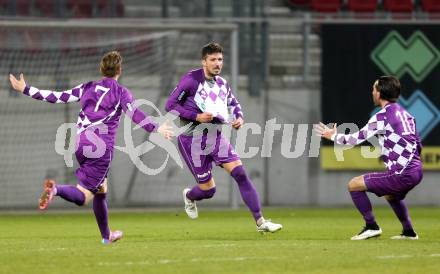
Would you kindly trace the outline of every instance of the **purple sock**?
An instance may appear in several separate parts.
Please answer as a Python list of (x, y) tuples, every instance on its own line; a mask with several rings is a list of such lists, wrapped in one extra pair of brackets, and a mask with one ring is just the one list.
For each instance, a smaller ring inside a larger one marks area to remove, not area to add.
[(403, 226), (403, 230), (413, 230), (413, 229), (409, 215), (407, 206), (403, 200), (387, 200), (390, 205)]
[(186, 195), (187, 198), (193, 201), (197, 201), (205, 199), (209, 199), (213, 197), (216, 191), (216, 187), (214, 187), (208, 190), (204, 190), (200, 189), (198, 185), (195, 185)]
[(85, 197), (84, 193), (79, 190), (76, 186), (70, 185), (56, 185), (56, 196), (59, 196), (65, 200), (72, 202), (80, 206), (84, 205), (85, 201)]
[(259, 198), (258, 194), (253, 184), (250, 179), (247, 175), (242, 165), (236, 167), (232, 170), (231, 175), (234, 178), (238, 185), (242, 199), (250, 210), (255, 220), (256, 221), (262, 217)]
[(108, 211), (106, 198), (106, 194), (105, 193), (101, 193), (99, 194), (95, 194), (93, 201), (93, 209), (99, 229), (101, 233), (103, 239), (109, 239), (110, 233), (110, 229), (108, 225)]
[(350, 193), (351, 197), (355, 205), (363, 217), (367, 225), (374, 224), (376, 223), (375, 218), (372, 212), (372, 208), (371, 203), (365, 191), (353, 191), (351, 192)]

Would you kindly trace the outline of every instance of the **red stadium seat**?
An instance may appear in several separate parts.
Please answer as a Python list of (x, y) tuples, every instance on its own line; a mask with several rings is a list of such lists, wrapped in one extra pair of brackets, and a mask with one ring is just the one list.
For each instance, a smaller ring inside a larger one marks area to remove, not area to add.
[(92, 17), (93, 9), (93, 5), (91, 1), (85, 0), (68, 0), (67, 3), (67, 8), (72, 11), (73, 11), (73, 16), (78, 18), (91, 17)]
[(341, 6), (341, 1), (339, 0), (311, 0), (311, 6), (312, 10), (320, 12), (336, 12), (340, 10)]
[(406, 13), (413, 12), (414, 8), (414, 5), (412, 0), (384, 0), (384, 8), (386, 11), (400, 13)]
[(359, 12), (375, 12), (377, 8), (378, 4), (378, 1), (376, 0), (348, 0), (348, 8), (350, 11)]
[(433, 13), (435, 12), (436, 13), (440, 12), (440, 0), (422, 0), (421, 5), (423, 11)]
[[(32, 3), (31, 1), (23, 0), (17, 0), (15, 1), (16, 15), (21, 16), (26, 16), (30, 15), (30, 12)], [(9, 3), (14, 3), (12, 2), (11, 2)]]
[(55, 15), (55, 2), (52, 0), (35, 0), (35, 5), (37, 9), (41, 12), (41, 15), (48, 17), (54, 17)]
[[(68, 0), (67, 3), (68, 8), (73, 11), (73, 16), (82, 18), (83, 17), (93, 17), (91, 16), (106, 17), (111, 16), (111, 6), (113, 1), (107, 0), (96, 0), (96, 9), (94, 13), (94, 6), (93, 1), (85, 0)], [(114, 1), (116, 5), (115, 10), (115, 14), (114, 15), (118, 17), (122, 17), (124, 13), (124, 6), (122, 0)]]
[[(97, 3), (98, 3), (98, 7), (99, 15), (105, 17), (111, 16), (112, 11), (111, 10), (112, 1), (106, 0), (98, 0)], [(124, 6), (122, 0), (118, 0), (113, 4), (117, 5), (115, 7), (114, 13), (115, 12), (114, 16), (117, 17), (122, 17), (124, 14)]]

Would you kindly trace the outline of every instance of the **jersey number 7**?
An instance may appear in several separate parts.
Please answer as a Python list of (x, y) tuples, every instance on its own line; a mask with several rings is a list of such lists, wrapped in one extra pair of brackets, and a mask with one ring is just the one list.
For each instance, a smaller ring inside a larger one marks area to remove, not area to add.
[(103, 92), (97, 103), (95, 107), (94, 112), (97, 112), (100, 104), (101, 104), (102, 101), (105, 96), (110, 89), (111, 88), (106, 88), (102, 86), (98, 85), (95, 88), (95, 92), (102, 91), (103, 91)]

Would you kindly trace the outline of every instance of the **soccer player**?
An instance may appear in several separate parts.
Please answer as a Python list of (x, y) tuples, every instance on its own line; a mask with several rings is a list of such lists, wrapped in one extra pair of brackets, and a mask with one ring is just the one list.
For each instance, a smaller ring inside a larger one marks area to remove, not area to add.
[[(45, 210), (56, 195), (79, 206), (85, 205), (93, 199), (93, 209), (102, 238), (102, 244), (110, 244), (120, 239), (123, 235), (121, 231), (110, 231), (108, 223), (108, 211), (106, 198), (107, 188), (107, 175), (113, 155), (115, 137), (122, 111), (129, 115), (134, 122), (140, 125), (148, 132), (157, 132), (169, 140), (173, 133), (167, 122), (160, 126), (134, 105), (134, 99), (130, 91), (117, 82), (122, 72), (122, 58), (119, 52), (113, 51), (105, 54), (100, 63), (100, 72), (104, 77), (100, 80), (81, 84), (70, 90), (60, 92), (47, 90), (40, 90), (35, 87), (26, 85), (23, 73), (18, 79), (10, 74), (10, 83), (15, 90), (35, 99), (52, 103), (63, 103), (80, 102), (82, 108), (79, 114), (77, 125), (77, 137), (76, 157), (80, 166), (75, 172), (78, 180), (78, 185), (60, 185), (49, 179), (44, 181), (44, 190), (39, 201), (39, 209)], [(93, 156), (90, 151), (97, 152)]]
[[(230, 121), (233, 128), (238, 130), (244, 123), (241, 106), (233, 94), (229, 85), (224, 78), (219, 76), (223, 65), (223, 49), (218, 43), (209, 43), (202, 48), (201, 56), (202, 68), (190, 71), (182, 77), (176, 88), (172, 92), (166, 104), (166, 110), (177, 112), (183, 125), (192, 124), (183, 134), (178, 136), (178, 147), (184, 159), (198, 184), (191, 188), (184, 188), (183, 193), (186, 214), (193, 219), (198, 217), (196, 201), (212, 198), (216, 191), (216, 186), (211, 173), (213, 162), (223, 167), (237, 183), (243, 200), (253, 215), (257, 226), (257, 231), (264, 232), (275, 232), (281, 229), (282, 225), (274, 223), (263, 218), (258, 193), (244, 168), (240, 159), (228, 141), (219, 130), (206, 130), (211, 125), (226, 123)], [(195, 156), (193, 152), (204, 149), (205, 154)], [(205, 149), (210, 145), (212, 149)], [(228, 118), (231, 113), (231, 119)]]
[(394, 236), (390, 239), (404, 239), (417, 240), (418, 236), (413, 228), (404, 199), (408, 192), (421, 182), (423, 176), (422, 165), (420, 155), (422, 148), (416, 129), (415, 119), (401, 106), (397, 102), (400, 95), (401, 86), (399, 80), (392, 76), (381, 76), (372, 86), (372, 96), (375, 105), (382, 109), (371, 117), (367, 124), (360, 131), (350, 134), (337, 133), (336, 124), (331, 129), (321, 123), (315, 129), (319, 135), (340, 145), (357, 145), (376, 135), (381, 146), (381, 152), (387, 171), (370, 173), (352, 179), (348, 184), (348, 189), (355, 205), (365, 220), (366, 225), (358, 235), (353, 236), (351, 240), (362, 240), (379, 236), (383, 232), (376, 222), (372, 211), (372, 207), (366, 191), (371, 192), (379, 196), (384, 196), (400, 221), (403, 227), (402, 233), (398, 236)]

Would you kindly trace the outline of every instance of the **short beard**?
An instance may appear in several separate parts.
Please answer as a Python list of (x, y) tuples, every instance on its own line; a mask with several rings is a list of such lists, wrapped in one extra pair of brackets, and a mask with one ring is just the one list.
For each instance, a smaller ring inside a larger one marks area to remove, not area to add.
[(218, 75), (220, 74), (218, 73), (214, 73), (208, 72), (208, 76), (209, 78), (213, 78)]

